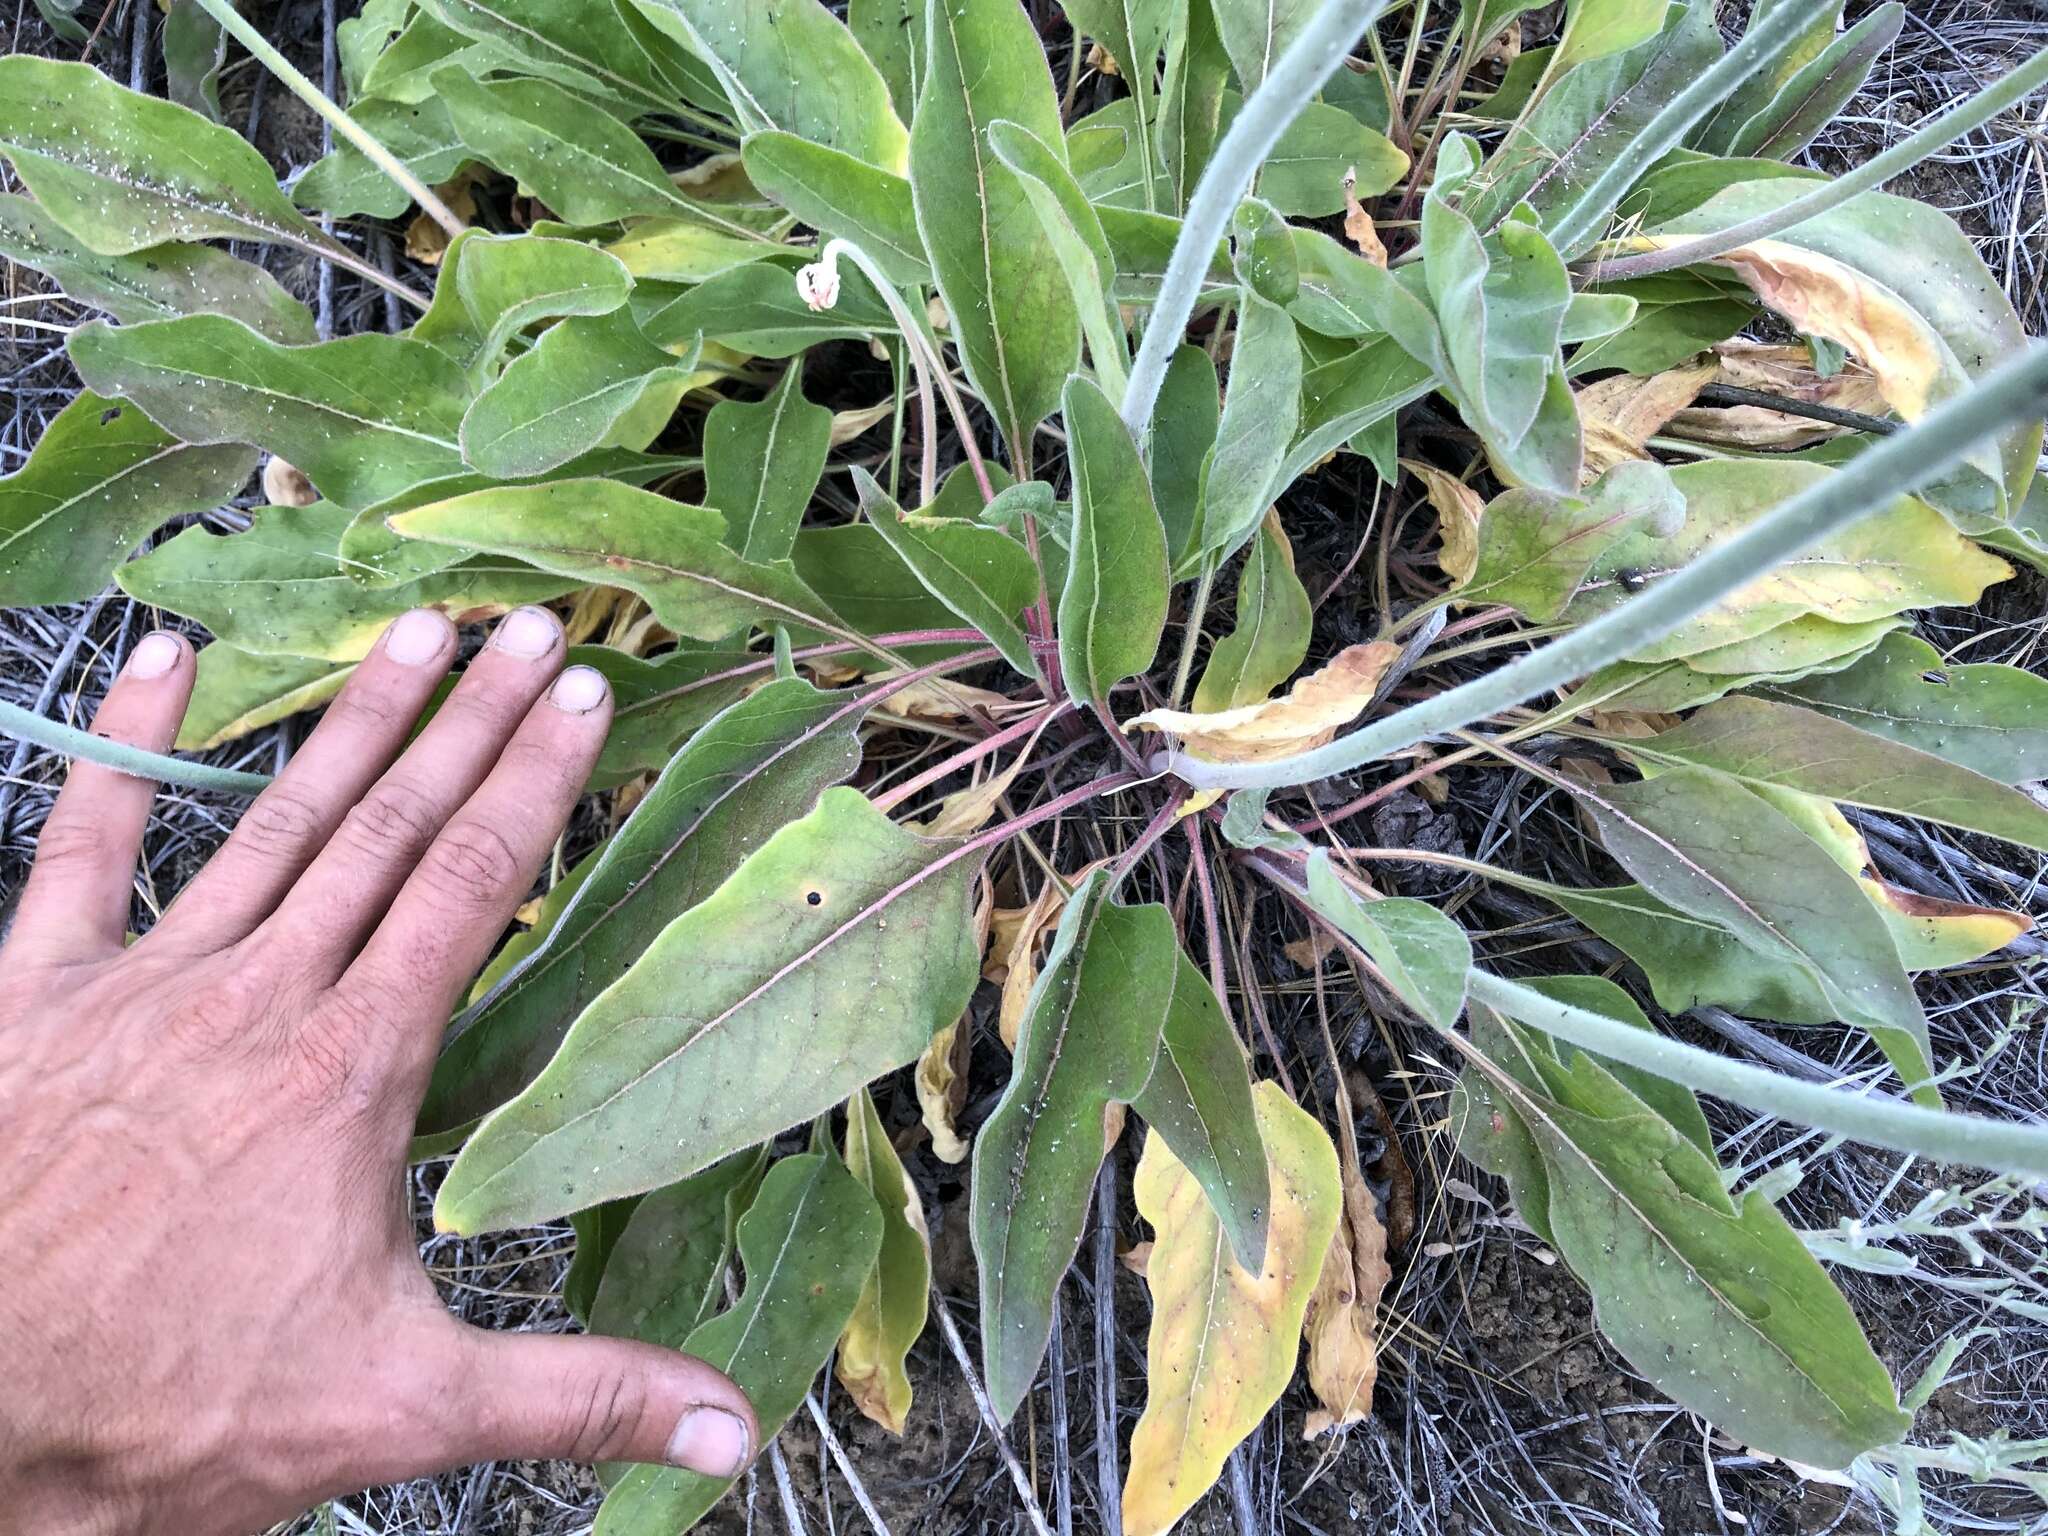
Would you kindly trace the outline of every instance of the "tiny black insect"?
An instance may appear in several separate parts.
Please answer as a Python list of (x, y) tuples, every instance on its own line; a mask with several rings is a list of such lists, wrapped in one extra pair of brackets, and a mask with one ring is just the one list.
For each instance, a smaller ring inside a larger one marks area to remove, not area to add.
[(1647, 585), (1648, 579), (1644, 572), (1634, 568), (1626, 568), (1616, 572), (1616, 580), (1625, 591), (1633, 594), (1641, 591)]

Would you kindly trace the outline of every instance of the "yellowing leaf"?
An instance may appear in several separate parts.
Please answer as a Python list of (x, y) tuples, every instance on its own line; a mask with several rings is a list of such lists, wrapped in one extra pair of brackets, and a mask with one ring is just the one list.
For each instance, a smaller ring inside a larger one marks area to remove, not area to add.
[[(1003, 1044), (1014, 1053), (1019, 1031), (1038, 975), (1037, 942), (1056, 923), (1067, 902), (1069, 891), (1056, 880), (1047, 879), (1030, 905), (1014, 916), (999, 1005), (998, 1028)], [(1003, 934), (1005, 913), (996, 915), (998, 939)], [(1073, 883), (1078, 884), (1096, 865), (1076, 873)]]
[(883, 1214), (881, 1247), (839, 1342), (835, 1373), (863, 1415), (900, 1437), (912, 1400), (912, 1389), (904, 1366), (907, 1353), (925, 1327), (930, 1270), (929, 1236), (918, 1196), (889, 1139), (865, 1087), (848, 1102), (845, 1160), (855, 1179), (873, 1195)]
[(1455, 476), (1419, 461), (1404, 459), (1399, 464), (1422, 481), (1428, 501), (1437, 513), (1442, 542), (1437, 561), (1445, 574), (1460, 584), (1470, 581), (1477, 567), (1479, 521), (1485, 509), (1485, 499)]
[(1178, 736), (1191, 754), (1215, 762), (1254, 762), (1289, 756), (1327, 743), (1369, 705), (1379, 684), (1401, 651), (1392, 642), (1376, 641), (1347, 648), (1319, 670), (1297, 681), (1284, 697), (1209, 714), (1154, 709), (1131, 720), (1124, 729), (1148, 729)]
[(1240, 1268), (1201, 1187), (1155, 1132), (1149, 1132), (1135, 1180), (1136, 1205), (1156, 1233), (1145, 1271), (1154, 1309), (1147, 1345), (1148, 1401), (1133, 1435), (1123, 1501), (1124, 1536), (1162, 1536), (1216, 1480), (1229, 1453), (1262, 1420), (1293, 1374), (1302, 1317), (1337, 1224), (1341, 1199), (1337, 1153), (1324, 1129), (1270, 1081), (1253, 1090), (1271, 1175), (1269, 1235), (1263, 1272), (1255, 1276)]
[(1365, 259), (1384, 270), (1389, 265), (1389, 254), (1378, 234), (1374, 220), (1356, 197), (1357, 169), (1348, 168), (1342, 184), (1345, 207), (1343, 226), (1344, 232)]
[(2033, 920), (2023, 912), (1985, 908), (1923, 895), (1861, 875), (1859, 882), (1883, 915), (1908, 970), (1934, 970), (1967, 963), (1999, 950), (2033, 929)]
[(1303, 1328), (1308, 1346), (1307, 1376), (1321, 1406), (1307, 1414), (1304, 1439), (1365, 1419), (1370, 1413), (1377, 1372), (1375, 1313), (1391, 1273), (1386, 1261), (1387, 1233), (1378, 1218), (1376, 1200), (1358, 1169), (1346, 1167), (1341, 1178), (1343, 1217), (1337, 1222), (1319, 1280), (1310, 1298)]
[[(1905, 419), (1913, 422), (1925, 414), (1948, 367), (1947, 345), (1923, 318), (1890, 289), (1847, 263), (1786, 242), (1763, 240), (1716, 257), (1713, 263), (1734, 270), (1761, 300), (1803, 332), (1837, 342), (1865, 364), (1877, 378), (1885, 400)], [(1642, 236), (1626, 242), (1632, 249), (1653, 250), (1684, 243), (1680, 236)]]
[(1578, 392), (1578, 407), (1586, 438), (1586, 457), (1581, 484), (1589, 486), (1619, 463), (1650, 458), (1645, 444), (1696, 399), (1702, 388), (1714, 381), (1720, 369), (1713, 360), (1702, 360), (1647, 377), (1623, 374), (1591, 384)]
[(958, 1132), (957, 1115), (964, 1104), (967, 1079), (970, 1034), (962, 1022), (940, 1029), (916, 1065), (914, 1084), (924, 1124), (931, 1137), (933, 1155), (945, 1163), (957, 1165), (965, 1160), (971, 1147)]
[[(1803, 345), (1776, 345), (1737, 339), (1714, 348), (1720, 371), (1719, 382), (1796, 401), (1881, 417), (1890, 410), (1877, 377), (1861, 364), (1852, 359), (1832, 377), (1823, 378), (1813, 366), (1810, 348)], [(1669, 424), (1673, 435), (1709, 445), (1761, 449), (1798, 449), (1845, 434), (1850, 428), (1761, 406), (1742, 405), (1723, 408), (1690, 407), (1678, 413)]]

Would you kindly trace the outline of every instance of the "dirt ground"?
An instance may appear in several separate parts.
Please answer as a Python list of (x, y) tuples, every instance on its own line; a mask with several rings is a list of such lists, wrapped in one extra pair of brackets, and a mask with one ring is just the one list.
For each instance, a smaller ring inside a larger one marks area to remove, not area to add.
[[(1457, 1157), (1444, 1117), (1449, 1073), (1427, 1045), (1332, 972), (1326, 999), (1352, 1081), (1376, 1089), (1389, 1118), (1361, 1117), (1359, 1142), (1390, 1200), (1413, 1178), (1415, 1234), (1393, 1258), (1375, 1416), (1341, 1438), (1304, 1442), (1305, 1389), (1294, 1387), (1181, 1529), (1199, 1536), (1653, 1532), (1801, 1536), (1890, 1530), (1872, 1498), (1799, 1476), (1720, 1439), (1633, 1376), (1595, 1330), (1586, 1294), (1508, 1211), (1498, 1185)], [(1982, 1328), (1920, 1420), (1915, 1441), (2048, 1438), (2048, 1276), (2037, 1241), (1995, 1227), (1986, 1195), (1971, 1214), (1915, 1217), (1922, 1198), (1965, 1177), (1710, 1107), (1724, 1164), (1752, 1176), (1798, 1157), (1805, 1177), (1785, 1205), (1796, 1224), (1823, 1231), (1850, 1220), (1914, 1262), (1903, 1277), (1836, 1271), (1896, 1379), (1912, 1383), (1945, 1340)], [(912, 1355), (918, 1402), (901, 1442), (854, 1414), (829, 1377), (797, 1418), (753, 1474), (700, 1528), (720, 1533), (861, 1531), (864, 1498), (894, 1536), (1027, 1532), (1035, 1526), (936, 1324)], [(1063, 1297), (1047, 1374), (1008, 1439), (1047, 1526), (1062, 1533), (1107, 1530), (1124, 1446), (1142, 1403), (1146, 1292), (1116, 1255), (1145, 1235), (1129, 1205), (1130, 1137)], [(1984, 0), (1914, 0), (1902, 45), (1813, 156), (1830, 169), (1864, 156), (2048, 38), (2042, 5)], [(1957, 213), (2038, 333), (2047, 333), (2048, 112), (2038, 100), (1919, 172), (1910, 191)], [(599, 1493), (588, 1473), (562, 1464), (497, 1464), (341, 1500), (286, 1529), (392, 1535), (551, 1536), (588, 1529)], [(1977, 1064), (1951, 1093), (1957, 1107), (2018, 1117), (2048, 1112), (2048, 1030), (2043, 1029), (2039, 938), (1925, 987), (1939, 1058)], [(1530, 781), (1479, 771), (1459, 776), (1441, 808), (1409, 794), (1388, 803), (1373, 829), (1381, 841), (1462, 851), (1567, 882), (1591, 879), (1565, 809)], [(153, 616), (113, 591), (76, 608), (0, 611), (0, 696), (66, 719), (87, 712)], [(559, 1330), (573, 1326), (555, 1297), (574, 1242), (566, 1225), (470, 1240), (435, 1235), (422, 1220), (420, 1251), (455, 1310), (487, 1327)], [(2048, 915), (2043, 864), (2005, 847), (1862, 819), (1885, 878), (1918, 890)], [(1616, 957), (1540, 902), (1410, 868), (1392, 886), (1453, 904), (1484, 937), (1483, 954), (1609, 971)], [(1237, 913), (1257, 941), (1262, 1007), (1298, 1096), (1329, 1120), (1334, 1101), (1310, 977), (1281, 953), (1303, 931), (1271, 904)], [(2028, 575), (1994, 589), (1980, 609), (1929, 614), (1923, 632), (1958, 661), (2004, 661), (2048, 672), (2042, 630), (2048, 586)], [(0, 325), (0, 472), (10, 472), (78, 384), (49, 333)], [(1341, 458), (1282, 503), (1309, 590), (1320, 591), (1349, 561), (1371, 484), (1361, 461)], [(234, 803), (180, 792), (163, 798), (138, 882), (136, 923), (144, 927), (227, 833)], [(976, 1337), (962, 1173), (910, 1136), (906, 1157), (932, 1222), (938, 1288), (963, 1337)], [(1833, 1075), (1867, 1067), (1866, 1055), (1838, 1032), (1759, 1028), (1710, 1011), (1661, 1023), (1696, 1042), (1757, 1053), (1783, 1069)], [(225, 112), (285, 171), (320, 153), (319, 121), (245, 61), (223, 76)], [(0, 901), (19, 884), (61, 769), (44, 755), (0, 740)], [(1946, 1470), (1928, 1475), (1928, 1518), (1939, 1530), (2048, 1531), (2042, 1496)], [(120, 80), (161, 89), (156, 6), (130, 1), (101, 25), (91, 56)], [(316, 305), (327, 334), (394, 327), (381, 295), (285, 261), (273, 270)], [(337, 0), (256, 0), (251, 14), (319, 79)], [(991, 988), (978, 997), (969, 1127), (985, 1116), (1002, 1084)], [(274, 768), (306, 728), (290, 721), (213, 755), (222, 765)], [(0, 17), (0, 45), (72, 58), (25, 0)], [(1366, 637), (1378, 616), (1363, 602), (1325, 605), (1317, 653)], [(878, 1087), (880, 1114), (896, 1130), (919, 1120), (907, 1082)], [(876, 397), (862, 349), (844, 348), (849, 404)], [(414, 1204), (424, 1218), (441, 1164), (413, 1171)], [(371, 259), (404, 264), (387, 232), (369, 233)], [(61, 303), (4, 312), (66, 323), (76, 316)], [(7, 297), (42, 291), (36, 274), (10, 270)], [(1996, 1210), (2009, 1223), (2039, 1192), (2015, 1191)], [(571, 838), (587, 845), (601, 823), (592, 807)], [(234, 506), (204, 519), (222, 531), (242, 524)]]

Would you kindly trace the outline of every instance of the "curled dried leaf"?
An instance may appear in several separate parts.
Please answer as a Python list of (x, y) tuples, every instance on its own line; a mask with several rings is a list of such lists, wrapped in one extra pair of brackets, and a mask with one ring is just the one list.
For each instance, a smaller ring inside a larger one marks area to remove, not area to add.
[(1377, 641), (1346, 648), (1319, 670), (1298, 680), (1283, 697), (1234, 709), (1205, 714), (1170, 710), (1152, 710), (1126, 723), (1125, 730), (1146, 729), (1178, 736), (1192, 755), (1216, 762), (1257, 762), (1288, 756), (1325, 744), (1366, 709), (1401, 650), (1391, 642)]
[(1402, 459), (1399, 464), (1422, 482), (1429, 503), (1437, 513), (1442, 543), (1436, 559), (1446, 575), (1459, 584), (1470, 581), (1478, 565), (1478, 527), (1486, 505), (1484, 498), (1454, 475), (1416, 460)]
[(1374, 220), (1356, 197), (1357, 169), (1351, 166), (1346, 172), (1342, 184), (1345, 209), (1343, 225), (1345, 236), (1351, 240), (1361, 256), (1379, 268), (1385, 269), (1389, 263), (1389, 254), (1378, 234)]
[(261, 482), (266, 501), (272, 506), (304, 507), (313, 505), (319, 498), (310, 481), (303, 472), (281, 457), (272, 455), (263, 466)]
[(1336, 1227), (1304, 1320), (1304, 1336), (1308, 1346), (1307, 1376), (1321, 1406), (1308, 1414), (1304, 1426), (1305, 1440), (1368, 1417), (1377, 1376), (1376, 1309), (1392, 1274), (1386, 1260), (1388, 1238), (1377, 1212), (1376, 1200), (1357, 1168), (1346, 1166), (1342, 1174), (1343, 1214)]
[(1585, 431), (1586, 455), (1580, 483), (1589, 487), (1615, 466), (1631, 460), (1648, 460), (1647, 442), (1697, 399), (1700, 391), (1715, 380), (1721, 368), (1712, 358), (1704, 358), (1649, 377), (1621, 374), (1584, 387), (1577, 395), (1580, 417)]

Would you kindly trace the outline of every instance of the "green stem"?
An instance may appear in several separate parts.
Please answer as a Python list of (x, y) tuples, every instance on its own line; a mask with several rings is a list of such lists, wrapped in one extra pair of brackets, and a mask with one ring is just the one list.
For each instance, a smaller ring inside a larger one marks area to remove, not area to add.
[(1244, 104), (1207, 165), (1190, 199), (1185, 222), (1170, 259), (1124, 397), (1121, 417), (1141, 446), (1148, 440), (1151, 422), (1170, 357), (1184, 335), (1214, 253), (1254, 175), (1282, 134), (1342, 62), (1352, 44), (1384, 8), (1387, 0), (1326, 0)]
[(1452, 733), (1577, 680), (1662, 638), (1696, 615), (1818, 542), (1935, 479), (1982, 442), (2048, 408), (2048, 346), (2035, 345), (1907, 431), (1883, 440), (1847, 465), (1770, 511), (1742, 533), (1584, 627), (1488, 675), (1386, 717), (1323, 747), (1294, 757), (1256, 764), (1215, 764), (1173, 754), (1165, 766), (1196, 788), (1276, 788), (1313, 782), (1388, 756), (1427, 739)]
[(1586, 1050), (1765, 1114), (1861, 1142), (1927, 1158), (1937, 1164), (1979, 1167), (2037, 1178), (2048, 1178), (2048, 1128), (2001, 1121), (1976, 1115), (1925, 1108), (1885, 1096), (1857, 1093), (1810, 1083), (1741, 1062), (1555, 1000), (1516, 982), (1475, 969), (1468, 976), (1470, 997), (1522, 1023)]
[(1616, 260), (1593, 262), (1585, 278), (1586, 283), (1612, 283), (1656, 274), (1710, 261), (1749, 244), (1779, 235), (1893, 179), (1991, 120), (2048, 82), (2048, 50), (2043, 50), (1980, 94), (1942, 113), (1907, 139), (1851, 171), (1776, 209), (1725, 229), (1674, 246)]
[(400, 161), (290, 63), (260, 32), (236, 11), (229, 0), (197, 0), (201, 7), (295, 94), (401, 188), (453, 238), (464, 231), (467, 225)]
[(1204, 559), (1197, 587), (1192, 599), (1183, 631), (1183, 639), (1169, 700), (1169, 707), (1178, 710), (1185, 695), (1203, 623), (1210, 600), (1217, 567), (1214, 558)]
[(114, 742), (46, 718), (5, 701), (0, 701), (0, 733), (54, 751), (68, 758), (91, 762), (132, 776), (190, 788), (244, 795), (256, 795), (270, 783), (269, 776), (218, 768)]

